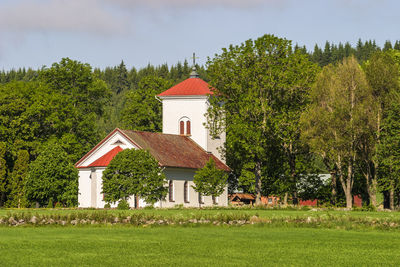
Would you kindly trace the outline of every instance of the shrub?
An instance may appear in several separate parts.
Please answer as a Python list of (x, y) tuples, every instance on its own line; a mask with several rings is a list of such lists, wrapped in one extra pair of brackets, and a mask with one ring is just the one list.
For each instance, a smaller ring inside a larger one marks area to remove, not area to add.
[(48, 202), (47, 208), (53, 208), (53, 201), (51, 197)]
[(118, 210), (128, 210), (130, 209), (129, 204), (126, 200), (120, 200), (117, 207)]
[(106, 203), (104, 206), (105, 210), (106, 209), (112, 208), (111, 207), (110, 203)]
[(63, 208), (63, 207), (62, 203), (58, 202), (57, 202), (55, 206), (55, 208)]

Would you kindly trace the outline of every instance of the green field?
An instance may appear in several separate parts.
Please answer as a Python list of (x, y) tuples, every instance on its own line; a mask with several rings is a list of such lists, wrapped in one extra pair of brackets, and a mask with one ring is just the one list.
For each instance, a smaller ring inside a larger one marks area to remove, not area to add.
[[(166, 218), (192, 218), (196, 216), (213, 216), (246, 214), (266, 219), (278, 219), (273, 223), (264, 223), (240, 226), (222, 226), (190, 224), (183, 226), (172, 225), (168, 226), (96, 225), (61, 226), (53, 225), (30, 226), (26, 225), (17, 227), (4, 225), (0, 227), (0, 258), (1, 266), (158, 266), (264, 266), (268, 265), (311, 266), (343, 265), (347, 266), (386, 265), (398, 266), (400, 259), (400, 227), (378, 227), (374, 224), (366, 224), (361, 227), (356, 227), (363, 221), (400, 222), (400, 213), (396, 212), (313, 211), (297, 210), (246, 210), (214, 209), (206, 210), (190, 209), (110, 211), (82, 210), (43, 210), (0, 210), (0, 216), (15, 215), (23, 213), (46, 215), (81, 213), (91, 213), (121, 215), (143, 214), (160, 216)], [(296, 223), (296, 218), (325, 218), (320, 222), (313, 224)], [(285, 219), (292, 219), (289, 224)]]
[(202, 226), (198, 227), (160, 227), (148, 228), (126, 227), (78, 227), (0, 228), (0, 261), (3, 266), (123, 266), (131, 265), (146, 266), (211, 266), (259, 266), (274, 265), (311, 266), (344, 265), (348, 266), (385, 265), (397, 265), (400, 261), (400, 233), (376, 231), (352, 231), (321, 229), (261, 227), (254, 226), (236, 227), (223, 227)]

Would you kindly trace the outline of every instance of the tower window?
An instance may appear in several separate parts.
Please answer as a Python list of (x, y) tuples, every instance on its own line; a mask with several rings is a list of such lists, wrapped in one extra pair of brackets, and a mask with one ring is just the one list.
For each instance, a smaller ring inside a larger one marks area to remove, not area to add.
[(183, 135), (185, 134), (185, 128), (184, 121), (180, 121), (180, 134)]
[(186, 117), (182, 117), (179, 121), (179, 131), (180, 135), (191, 135), (191, 123), (190, 119)]
[(187, 121), (186, 122), (186, 133), (187, 135), (191, 135), (191, 124), (189, 120)]

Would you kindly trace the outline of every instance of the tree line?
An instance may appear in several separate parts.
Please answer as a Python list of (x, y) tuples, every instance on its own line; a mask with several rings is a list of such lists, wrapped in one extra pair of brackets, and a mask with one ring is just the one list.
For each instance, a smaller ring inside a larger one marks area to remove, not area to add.
[[(400, 42), (386, 42), (382, 49), (374, 41), (358, 42), (354, 48), (347, 43), (335, 45), (327, 42), (323, 50), (317, 46), (311, 53), (287, 40), (268, 35), (254, 41), (250, 40), (238, 46), (231, 46), (208, 61), (207, 66), (197, 66), (200, 77), (222, 92), (227, 97), (223, 111), (218, 108), (221, 99), (212, 103), (215, 108), (207, 114), (210, 122), (224, 117), (223, 123), (213, 123), (209, 126), (223, 125), (227, 131), (226, 154), (228, 165), (234, 170), (229, 179), (230, 190), (238, 189), (262, 195), (281, 195), (284, 200), (296, 203), (298, 198), (320, 198), (338, 205), (348, 199), (348, 194), (361, 194), (364, 199), (376, 206), (376, 194), (383, 191), (389, 207), (393, 207), (398, 200), (397, 164), (397, 98), (399, 51)], [(88, 64), (65, 58), (49, 67), (44, 67), (38, 70), (26, 69), (0, 71), (0, 206), (18, 207), (55, 204), (73, 206), (77, 204), (77, 172), (72, 165), (109, 132), (116, 127), (149, 131), (161, 131), (161, 106), (153, 96), (189, 77), (191, 69), (186, 61), (174, 65), (148, 66), (138, 70), (134, 68), (128, 70), (123, 61), (118, 66), (95, 70)], [(332, 173), (329, 185), (323, 182), (316, 173)], [(354, 92), (354, 104), (346, 97)], [(355, 84), (355, 89), (346, 88), (347, 84)]]

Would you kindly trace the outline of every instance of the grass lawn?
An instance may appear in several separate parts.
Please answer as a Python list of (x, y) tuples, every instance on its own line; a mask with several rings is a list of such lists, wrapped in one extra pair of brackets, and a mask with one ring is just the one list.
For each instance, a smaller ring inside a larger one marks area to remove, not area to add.
[(311, 266), (344, 265), (348, 266), (385, 265), (397, 265), (400, 261), (400, 232), (374, 231), (349, 231), (343, 230), (285, 227), (251, 226), (234, 227), (216, 226), (181, 227), (174, 226), (152, 227), (148, 228), (123, 226), (101, 227), (0, 227), (0, 261), (2, 266), (118, 266), (126, 265), (151, 266), (219, 266), (260, 266), (272, 265)]
[(0, 217), (8, 214), (19, 213), (31, 213), (32, 215), (39, 214), (58, 214), (81, 213), (109, 213), (117, 215), (120, 214), (133, 214), (138, 213), (153, 214), (168, 217), (173, 217), (177, 216), (186, 217), (193, 217), (193, 215), (203, 214), (207, 215), (224, 214), (243, 214), (256, 215), (262, 218), (286, 218), (316, 216), (324, 216), (328, 215), (339, 216), (344, 216), (356, 218), (363, 218), (367, 217), (384, 219), (385, 218), (397, 219), (400, 220), (400, 212), (377, 212), (355, 211), (344, 211), (332, 210), (324, 211), (302, 210), (286, 210), (282, 209), (278, 210), (270, 209), (198, 209), (156, 209), (124, 210), (106, 210), (84, 209), (47, 209), (0, 209)]

